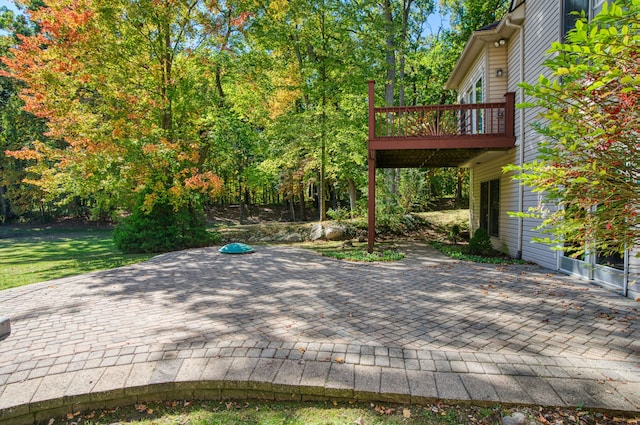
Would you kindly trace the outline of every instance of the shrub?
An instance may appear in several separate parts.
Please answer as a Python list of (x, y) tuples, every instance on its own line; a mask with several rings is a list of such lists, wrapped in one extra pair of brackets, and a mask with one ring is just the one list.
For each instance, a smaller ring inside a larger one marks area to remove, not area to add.
[(456, 244), (459, 238), (461, 230), (460, 231), (460, 226), (457, 224), (453, 224), (449, 229), (449, 236), (455, 245)]
[(341, 222), (345, 220), (349, 219), (351, 214), (349, 210), (345, 208), (338, 208), (336, 209), (329, 209), (327, 212), (327, 216), (328, 214), (329, 218), (337, 222)]
[(132, 215), (124, 219), (114, 230), (113, 235), (115, 246), (122, 251), (128, 253), (157, 253), (210, 245), (220, 241), (220, 235), (207, 231), (204, 213), (197, 210), (186, 208), (176, 211), (169, 204), (156, 204), (151, 212), (146, 213), (138, 207), (134, 211)]
[(491, 242), (490, 237), (486, 230), (482, 228), (480, 228), (475, 231), (473, 236), (469, 242), (469, 250), (471, 254), (480, 255), (486, 255), (492, 252), (493, 248)]

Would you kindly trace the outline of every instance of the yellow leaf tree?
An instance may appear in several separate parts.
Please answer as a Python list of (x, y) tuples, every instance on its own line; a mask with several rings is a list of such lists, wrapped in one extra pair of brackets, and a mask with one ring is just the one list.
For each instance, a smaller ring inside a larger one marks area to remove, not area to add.
[[(118, 245), (127, 250), (160, 251), (207, 243), (202, 206), (204, 201), (221, 190), (222, 182), (207, 166), (207, 156), (212, 154), (199, 117), (216, 108), (217, 102), (215, 53), (228, 48), (241, 33), (248, 17), (236, 3), (198, 0), (50, 0), (47, 5), (29, 13), (30, 18), (40, 26), (40, 32), (36, 35), (20, 37), (20, 42), (3, 61), (7, 69), (2, 75), (24, 81), (25, 87), (21, 93), (27, 111), (47, 121), (47, 136), (56, 143), (43, 143), (34, 140), (30, 147), (8, 153), (16, 157), (35, 159), (36, 163), (30, 170), (37, 178), (32, 181), (51, 197), (80, 196), (91, 198), (99, 209), (114, 211), (132, 211), (133, 215), (116, 233)], [(147, 239), (166, 240), (163, 244), (147, 243)], [(147, 232), (142, 241), (134, 235)], [(157, 233), (165, 227), (166, 238)]]

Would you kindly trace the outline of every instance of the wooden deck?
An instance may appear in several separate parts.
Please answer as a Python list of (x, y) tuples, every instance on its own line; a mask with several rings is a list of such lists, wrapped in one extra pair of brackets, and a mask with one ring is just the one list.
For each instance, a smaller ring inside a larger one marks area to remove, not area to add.
[(375, 169), (380, 168), (425, 168), (458, 167), (469, 163), (476, 157), (488, 151), (505, 151), (515, 147), (514, 123), (515, 93), (505, 93), (505, 101), (496, 103), (444, 105), (389, 107), (375, 107), (375, 82), (369, 81), (368, 91), (369, 97), (368, 127), (369, 131), (368, 151), (369, 171), (369, 252), (372, 252), (375, 233)]
[(377, 168), (408, 168), (453, 167), (462, 165), (474, 157), (490, 150), (507, 150), (514, 147), (515, 142), (514, 131), (514, 93), (506, 93), (505, 102), (477, 104), (437, 105), (398, 107), (374, 107), (374, 82), (369, 82), (369, 152), (375, 156)]

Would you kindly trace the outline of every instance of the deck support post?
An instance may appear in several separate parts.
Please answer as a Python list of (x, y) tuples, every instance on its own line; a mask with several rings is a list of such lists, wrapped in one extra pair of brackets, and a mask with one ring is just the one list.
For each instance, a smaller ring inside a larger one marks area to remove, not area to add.
[[(369, 149), (368, 152), (368, 231), (367, 235), (368, 247), (368, 252), (372, 253), (374, 248), (375, 234), (375, 227), (376, 219), (375, 215), (376, 207), (375, 197), (376, 175), (376, 151)], [(369, 145), (375, 138), (375, 81), (371, 80), (368, 83), (368, 127)]]
[(504, 116), (505, 123), (505, 136), (510, 137), (514, 137), (515, 135), (514, 117), (515, 107), (515, 92), (509, 92), (504, 95), (505, 99), (505, 118)]
[(376, 215), (375, 189), (376, 183), (376, 154), (375, 150), (369, 150), (368, 153), (368, 231), (367, 235), (368, 245), (368, 252), (372, 253), (374, 248)]

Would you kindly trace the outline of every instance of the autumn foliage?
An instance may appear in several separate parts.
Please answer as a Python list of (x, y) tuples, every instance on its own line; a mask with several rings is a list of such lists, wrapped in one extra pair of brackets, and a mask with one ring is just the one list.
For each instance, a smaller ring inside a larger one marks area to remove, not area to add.
[(526, 92), (535, 98), (535, 102), (524, 106), (542, 106), (541, 121), (536, 127), (545, 138), (538, 160), (520, 167), (507, 167), (522, 172), (519, 176), (523, 184), (531, 186), (553, 205), (558, 205), (559, 209), (547, 209), (542, 205), (527, 215), (544, 218), (542, 227), (555, 236), (542, 241), (562, 245), (564, 249), (577, 255), (596, 251), (606, 254), (619, 254), (640, 242), (640, 223), (638, 216), (640, 209), (640, 110), (638, 106), (640, 81), (640, 58), (638, 54), (640, 43), (640, 0), (621, 0), (609, 5), (605, 4), (603, 10), (592, 22), (578, 21), (575, 29), (569, 33), (567, 43), (555, 43), (550, 52), (552, 56), (545, 64), (553, 73), (551, 78), (541, 76), (536, 85), (525, 85)]
[(221, 192), (222, 182), (210, 165), (211, 141), (203, 137), (202, 118), (219, 106), (214, 75), (215, 57), (229, 42), (229, 35), (241, 29), (248, 17), (247, 13), (234, 12), (231, 1), (223, 3), (193, 0), (145, 0), (137, 2), (102, 0), (50, 0), (46, 6), (29, 12), (31, 20), (38, 24), (40, 31), (35, 35), (19, 37), (19, 44), (2, 60), (5, 66), (0, 75), (22, 81), (25, 85), (20, 94), (26, 111), (46, 120), (50, 142), (34, 140), (30, 145), (5, 153), (16, 158), (33, 161), (31, 183), (38, 185), (49, 199), (70, 199), (74, 196), (91, 197), (101, 209), (117, 212), (136, 209), (147, 214), (158, 208), (165, 212), (202, 211), (202, 201)]

